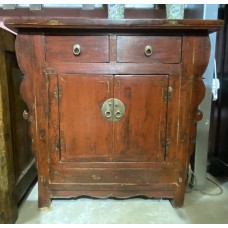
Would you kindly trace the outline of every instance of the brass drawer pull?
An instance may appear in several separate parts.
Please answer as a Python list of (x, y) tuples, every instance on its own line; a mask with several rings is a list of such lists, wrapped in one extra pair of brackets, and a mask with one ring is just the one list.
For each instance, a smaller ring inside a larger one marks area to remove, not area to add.
[(151, 56), (152, 54), (152, 46), (148, 45), (145, 47), (145, 48), (144, 52), (147, 57)]
[(75, 44), (74, 46), (73, 44), (73, 54), (77, 56), (80, 55), (81, 50), (80, 49), (80, 45), (79, 44)]

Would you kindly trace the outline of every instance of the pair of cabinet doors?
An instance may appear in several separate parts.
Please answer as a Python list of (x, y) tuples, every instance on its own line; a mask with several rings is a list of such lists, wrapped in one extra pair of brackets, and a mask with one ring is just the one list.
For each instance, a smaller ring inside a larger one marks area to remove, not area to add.
[(107, 75), (79, 74), (63, 74), (50, 77), (49, 96), (50, 120), (52, 135), (56, 142), (51, 144), (52, 150), (58, 150), (59, 153), (51, 153), (53, 161), (60, 162), (161, 162), (165, 160), (166, 153), (164, 143), (166, 139), (167, 125), (167, 111), (168, 103), (165, 95), (168, 89), (169, 78), (168, 75)]

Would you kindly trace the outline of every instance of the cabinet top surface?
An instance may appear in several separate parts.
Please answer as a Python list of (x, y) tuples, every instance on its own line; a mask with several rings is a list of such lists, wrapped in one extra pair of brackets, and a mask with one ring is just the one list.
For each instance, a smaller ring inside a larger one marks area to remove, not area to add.
[(87, 29), (91, 30), (96, 29), (108, 30), (113, 29), (118, 29), (129, 30), (133, 29), (160, 30), (197, 30), (205, 30), (211, 32), (217, 31), (223, 27), (223, 20), (177, 20), (155, 19), (125, 19), (117, 20), (103, 19), (81, 18), (47, 18), (17, 17), (11, 18), (5, 18), (4, 21), (5, 26), (15, 31), (27, 30), (25, 31), (33, 30), (56, 29)]

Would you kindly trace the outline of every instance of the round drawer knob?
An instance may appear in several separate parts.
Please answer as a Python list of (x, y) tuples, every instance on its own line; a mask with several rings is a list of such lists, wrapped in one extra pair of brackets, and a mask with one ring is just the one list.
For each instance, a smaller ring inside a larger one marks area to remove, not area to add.
[(144, 52), (147, 57), (151, 56), (152, 54), (152, 46), (148, 45), (145, 47), (145, 48)]
[(77, 56), (80, 55), (80, 45), (79, 44), (75, 44), (74, 46), (73, 44), (73, 54)]
[(196, 114), (195, 115), (195, 120), (198, 121), (202, 120), (203, 118), (203, 114), (201, 110), (197, 110)]

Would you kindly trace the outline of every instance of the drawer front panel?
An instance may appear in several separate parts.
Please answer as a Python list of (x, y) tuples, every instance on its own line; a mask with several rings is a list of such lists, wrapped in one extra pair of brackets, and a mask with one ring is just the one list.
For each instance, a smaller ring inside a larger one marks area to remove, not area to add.
[[(83, 62), (87, 63), (92, 62), (109, 62), (109, 41), (108, 36), (48, 36), (46, 39), (46, 62)], [(73, 45), (79, 45), (75, 48), (79, 48), (75, 52), (76, 54), (73, 53)]]
[(182, 41), (181, 37), (177, 37), (155, 36), (117, 36), (117, 62), (126, 62), (133, 63), (146, 62), (151, 63), (155, 62), (164, 63), (181, 63), (181, 45)]

